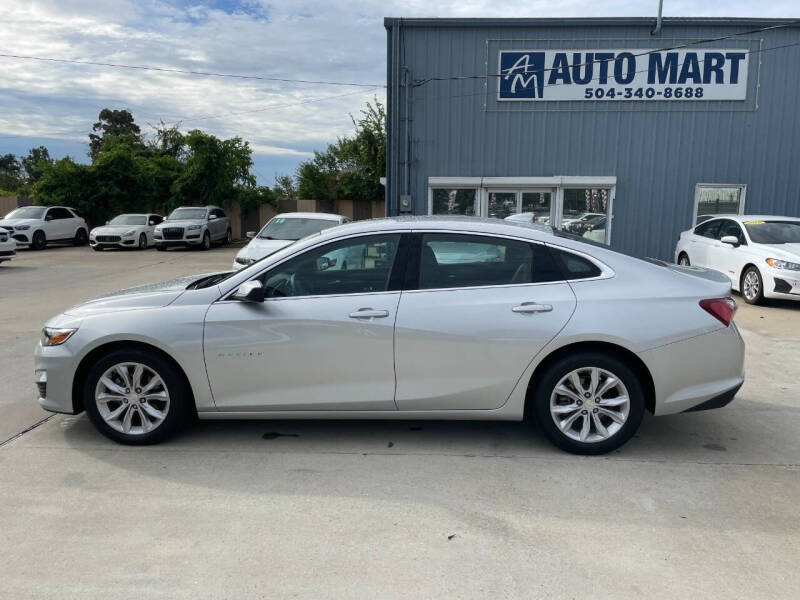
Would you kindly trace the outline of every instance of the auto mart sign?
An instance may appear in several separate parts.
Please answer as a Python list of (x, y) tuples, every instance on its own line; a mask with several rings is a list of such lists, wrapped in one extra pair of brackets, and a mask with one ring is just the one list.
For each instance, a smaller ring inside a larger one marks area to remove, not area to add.
[(649, 51), (645, 49), (611, 50), (505, 50), (499, 51), (498, 101), (702, 101), (706, 100), (739, 101), (745, 100), (747, 95), (748, 50), (740, 49), (720, 49)]

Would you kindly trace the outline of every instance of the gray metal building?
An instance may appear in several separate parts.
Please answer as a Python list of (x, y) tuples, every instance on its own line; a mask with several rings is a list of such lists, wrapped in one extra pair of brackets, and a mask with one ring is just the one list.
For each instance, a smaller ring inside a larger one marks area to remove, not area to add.
[(655, 18), (577, 19), (387, 19), (388, 87), (387, 214), (466, 214), (503, 217), (515, 212), (531, 212), (539, 220), (611, 244), (615, 249), (671, 259), (678, 233), (692, 226), (699, 215), (725, 212), (800, 216), (800, 29), (796, 20), (665, 18), (661, 30), (654, 33)]

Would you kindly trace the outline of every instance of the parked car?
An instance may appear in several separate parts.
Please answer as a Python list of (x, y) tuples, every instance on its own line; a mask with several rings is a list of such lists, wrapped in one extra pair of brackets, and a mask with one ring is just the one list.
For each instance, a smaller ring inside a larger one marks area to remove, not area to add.
[(518, 213), (505, 217), (505, 220), (516, 222), (549, 224), (550, 220), (550, 214), (548, 209), (547, 211), (537, 212), (526, 212)]
[(709, 219), (692, 229), (681, 233), (675, 249), (675, 262), (685, 266), (694, 265), (717, 270), (729, 277), (734, 290), (739, 291), (748, 304), (758, 304), (765, 298), (778, 298), (800, 300), (800, 218), (769, 216), (748, 216), (730, 215)]
[(561, 228), (565, 230), (580, 235), (584, 232), (586, 223), (592, 219), (599, 217), (606, 216), (601, 213), (577, 213), (579, 214), (569, 217), (565, 216), (562, 220)]
[(586, 222), (585, 229), (582, 235), (585, 238), (601, 244), (606, 242), (606, 229), (607, 217), (601, 216), (602, 217), (597, 217)]
[(72, 208), (57, 206), (28, 206), (18, 208), (6, 215), (5, 219), (0, 220), (0, 227), (8, 231), (18, 244), (30, 246), (33, 250), (41, 250), (50, 242), (71, 242), (77, 246), (85, 245), (88, 241), (88, 227), (84, 219)]
[(7, 230), (0, 228), (0, 264), (3, 262), (13, 260), (16, 256), (16, 242)]
[(237, 253), (232, 266), (235, 270), (251, 264), (305, 237), (337, 225), (349, 222), (349, 218), (340, 215), (324, 213), (315, 213), (296, 212), (278, 214), (269, 221), (248, 244)]
[[(570, 452), (597, 454), (617, 448), (637, 431), (645, 409), (659, 415), (721, 407), (730, 402), (743, 382), (744, 344), (732, 320), (735, 310), (728, 279), (715, 271), (636, 259), (548, 228), (489, 219), (432, 217), (368, 220), (335, 227), (299, 241), (239, 271), (189, 277), (135, 288), (75, 306), (47, 322), (36, 350), (35, 376), (42, 408), (71, 415), (84, 410), (101, 433), (121, 443), (147, 445), (175, 434), (187, 416), (195, 412), (201, 419), (318, 418), (522, 420), (526, 415), (535, 416), (549, 439)], [(438, 254), (447, 243), (483, 245), (487, 251), (466, 253), (460, 262), (442, 261)], [(331, 269), (332, 258), (351, 254), (370, 258), (357, 268)]]
[(229, 243), (233, 240), (230, 220), (222, 209), (216, 206), (209, 205), (202, 207), (178, 207), (160, 224), (154, 228), (154, 241), (157, 250), (163, 251), (172, 246), (197, 246), (204, 250), (210, 249), (212, 243)]
[(123, 214), (115, 217), (105, 225), (91, 229), (89, 243), (94, 250), (101, 251), (106, 248), (136, 248), (143, 250), (154, 243), (154, 228), (165, 219), (157, 214), (145, 213), (147, 214)]

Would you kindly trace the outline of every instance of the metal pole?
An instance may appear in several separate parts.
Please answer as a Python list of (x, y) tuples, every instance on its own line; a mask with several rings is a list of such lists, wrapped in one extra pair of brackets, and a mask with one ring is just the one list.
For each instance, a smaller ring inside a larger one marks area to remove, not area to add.
[(663, 0), (659, 0), (657, 20), (655, 29), (651, 31), (651, 35), (657, 35), (661, 32), (662, 26), (662, 18)]

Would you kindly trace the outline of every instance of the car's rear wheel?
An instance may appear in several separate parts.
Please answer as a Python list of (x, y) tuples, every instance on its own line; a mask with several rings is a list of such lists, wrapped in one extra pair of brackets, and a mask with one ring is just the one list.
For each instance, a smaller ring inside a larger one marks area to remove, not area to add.
[(175, 435), (185, 423), (188, 409), (191, 404), (185, 382), (175, 367), (159, 355), (136, 349), (121, 349), (109, 353), (92, 365), (84, 382), (83, 393), (84, 406), (89, 417), (99, 431), (107, 437), (122, 444), (141, 445), (157, 443)]
[(746, 303), (754, 305), (761, 303), (763, 300), (763, 280), (758, 269), (754, 266), (750, 266), (744, 271), (740, 288), (743, 297)]
[(554, 363), (538, 381), (534, 394), (534, 409), (538, 422), (549, 439), (558, 447), (571, 453), (592, 455), (607, 453), (619, 447), (631, 438), (638, 429), (644, 413), (644, 394), (640, 381), (632, 369), (624, 362), (616, 357), (594, 352), (588, 352), (565, 357)]
[(85, 246), (88, 242), (88, 236), (86, 230), (82, 228), (79, 228), (76, 233), (73, 239), (73, 246)]
[(147, 248), (147, 240), (146, 235), (143, 233), (139, 236), (138, 247), (141, 250), (146, 250)]
[(678, 263), (679, 265), (684, 266), (690, 266), (691, 263), (687, 254), (682, 252), (679, 256)]
[(210, 235), (208, 231), (206, 231), (203, 236), (201, 245), (201, 249), (204, 250), (209, 250), (211, 246), (211, 239)]
[(41, 231), (37, 231), (33, 233), (31, 244), (31, 248), (34, 250), (40, 250), (44, 249), (47, 244), (45, 232)]

